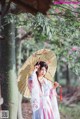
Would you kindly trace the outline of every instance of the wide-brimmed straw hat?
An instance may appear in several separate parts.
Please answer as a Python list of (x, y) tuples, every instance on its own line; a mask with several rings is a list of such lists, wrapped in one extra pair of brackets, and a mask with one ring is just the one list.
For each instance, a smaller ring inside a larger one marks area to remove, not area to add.
[(43, 61), (47, 63), (48, 65), (48, 69), (46, 74), (45, 77), (46, 78), (51, 81), (53, 81), (53, 78), (55, 74), (57, 65), (57, 61), (55, 53), (51, 50), (49, 49), (42, 49), (40, 50), (39, 50), (32, 54), (26, 61), (21, 68), (19, 72), (18, 79), (18, 87), (21, 94), (25, 97), (30, 97), (30, 93), (28, 87), (28, 79), (31, 74), (32, 73), (34, 69), (34, 64), (35, 66), (36, 62), (41, 61)]

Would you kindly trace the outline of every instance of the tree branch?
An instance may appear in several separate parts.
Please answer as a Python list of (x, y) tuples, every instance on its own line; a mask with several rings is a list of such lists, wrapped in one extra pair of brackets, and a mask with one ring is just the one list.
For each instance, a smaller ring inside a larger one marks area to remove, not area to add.
[[(70, 19), (74, 19), (72, 17), (68, 15), (68, 16), (65, 14), (57, 13), (59, 14), (54, 13), (54, 14), (51, 13), (46, 15), (49, 15), (47, 16), (51, 15), (63, 17), (66, 17)], [(78, 18), (79, 17), (75, 17), (76, 20), (79, 21)]]
[(32, 34), (31, 30), (30, 32), (28, 32), (25, 34), (23, 34), (25, 35), (18, 39), (21, 40), (19, 41), (26, 39), (24, 38), (28, 38), (28, 36), (32, 35)]

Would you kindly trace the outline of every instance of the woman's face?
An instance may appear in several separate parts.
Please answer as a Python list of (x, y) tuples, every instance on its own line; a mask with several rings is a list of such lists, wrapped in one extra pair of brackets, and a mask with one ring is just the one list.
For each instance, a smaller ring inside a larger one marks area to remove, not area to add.
[(38, 69), (38, 76), (45, 76), (46, 72), (47, 72), (45, 67), (40, 68), (42, 69)]

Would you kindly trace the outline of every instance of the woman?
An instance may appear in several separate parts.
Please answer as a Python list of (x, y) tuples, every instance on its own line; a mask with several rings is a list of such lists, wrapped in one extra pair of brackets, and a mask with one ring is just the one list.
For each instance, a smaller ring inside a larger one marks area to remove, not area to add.
[(58, 108), (58, 106), (56, 96), (57, 96), (56, 91), (56, 87), (60, 86), (59, 85), (56, 81), (54, 86), (53, 84), (52, 86), (52, 82), (51, 82), (45, 78), (45, 75), (48, 69), (48, 65), (43, 61), (39, 61), (41, 62), (37, 62), (35, 65), (35, 66), (34, 70), (32, 74), (29, 78), (29, 83), (28, 83), (31, 94), (31, 100), (32, 110), (33, 112), (32, 119), (60, 119)]

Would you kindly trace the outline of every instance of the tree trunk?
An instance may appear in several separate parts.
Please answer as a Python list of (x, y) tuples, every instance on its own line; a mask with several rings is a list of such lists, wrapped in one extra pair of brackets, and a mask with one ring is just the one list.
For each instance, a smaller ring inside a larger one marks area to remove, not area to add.
[(16, 39), (16, 64), (17, 68), (16, 66), (17, 71), (17, 75), (18, 74), (20, 67), (21, 69), (21, 63), (22, 65), (21, 60), (21, 49), (22, 45), (20, 40), (18, 39)]
[(22, 97), (23, 97), (18, 91), (18, 100), (19, 98), (18, 105), (18, 119), (23, 119), (22, 112)]
[(67, 68), (66, 73), (66, 80), (67, 78), (66, 83), (67, 87), (71, 86), (70, 85), (70, 79), (69, 72), (68, 63), (66, 67), (67, 67), (66, 70)]
[(55, 81), (59, 82), (59, 69), (58, 66), (55, 74)]
[[(16, 70), (18, 76), (19, 69), (21, 68), (21, 43), (20, 39), (17, 38), (16, 41)], [(18, 119), (23, 119), (22, 112), (22, 96), (18, 90), (18, 116), (17, 114), (18, 118), (17, 116)], [(17, 29), (16, 31), (16, 36), (17, 34)]]
[(1, 47), (0, 45), (1, 49), (1, 60), (0, 58), (1, 62), (0, 71), (1, 75), (3, 75), (3, 78), (1, 84), (1, 93), (4, 100), (4, 102), (2, 106), (2, 110), (9, 110), (9, 119), (17, 119), (18, 103), (18, 90), (17, 86), (16, 73), (16, 65), (15, 50), (15, 28), (14, 19), (10, 19), (14, 22), (10, 23), (8, 23), (9, 18), (5, 16), (4, 18), (2, 17), (1, 25), (5, 27), (2, 28), (2, 32), (3, 40), (2, 39), (0, 43)]
[(66, 80), (67, 92), (68, 94), (70, 92), (70, 88), (69, 90), (70, 86), (70, 77), (68, 63), (66, 66)]

